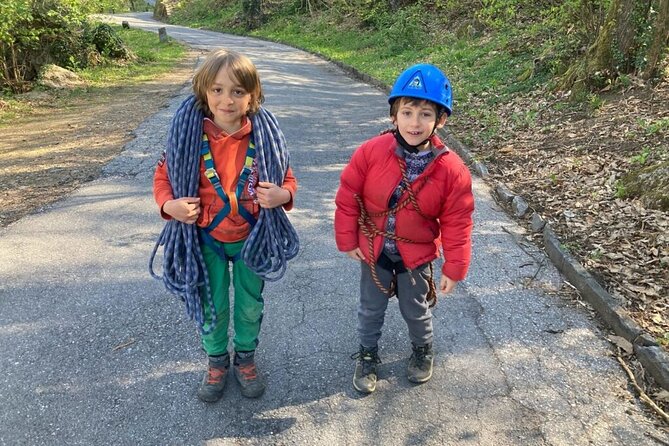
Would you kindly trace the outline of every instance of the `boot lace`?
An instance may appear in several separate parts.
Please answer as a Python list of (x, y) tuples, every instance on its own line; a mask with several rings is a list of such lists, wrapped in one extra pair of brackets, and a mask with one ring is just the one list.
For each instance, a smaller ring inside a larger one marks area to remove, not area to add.
[(430, 349), (429, 346), (425, 345), (426, 346), (414, 346), (413, 351), (413, 353), (416, 363), (419, 367), (423, 365), (426, 361), (426, 356), (430, 353)]
[(256, 368), (254, 363), (249, 364), (241, 365), (237, 367), (242, 376), (243, 376), (244, 380), (248, 381), (256, 379), (257, 375)]
[(209, 367), (208, 372), (207, 383), (212, 385), (220, 383), (222, 379), (225, 374), (226, 370), (213, 367)]
[(369, 374), (374, 371), (375, 365), (382, 363), (376, 351), (372, 351), (361, 349), (361, 350), (351, 355), (351, 359), (359, 359), (362, 364), (362, 368), (363, 376)]

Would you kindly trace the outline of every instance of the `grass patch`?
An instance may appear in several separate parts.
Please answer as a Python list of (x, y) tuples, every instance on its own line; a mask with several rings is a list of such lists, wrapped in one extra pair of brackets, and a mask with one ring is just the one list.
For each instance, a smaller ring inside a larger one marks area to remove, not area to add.
[(188, 3), (187, 7), (182, 8), (178, 8), (170, 18), (170, 23), (187, 24), (193, 28), (215, 30), (228, 33), (240, 34), (244, 32), (241, 22), (235, 18), (242, 14), (241, 3), (237, 2), (230, 2), (223, 7), (213, 2), (214, 3), (197, 1)]
[(172, 39), (163, 43), (159, 42), (158, 36), (154, 33), (135, 29), (123, 29), (118, 26), (114, 26), (117, 33), (137, 57), (134, 61), (123, 63), (115, 61), (104, 63), (95, 67), (81, 70), (77, 72), (90, 86), (100, 88), (124, 85), (151, 80), (157, 76), (170, 70), (177, 62), (183, 58), (186, 50), (184, 46)]
[(193, 27), (201, 27), (226, 33), (243, 34), (288, 44), (348, 65), (390, 87), (399, 73), (412, 64), (422, 62), (432, 63), (442, 68), (453, 84), (456, 110), (466, 110), (473, 98), (483, 96), (489, 105), (505, 101), (511, 95), (529, 91), (546, 84), (548, 74), (528, 72), (528, 67), (532, 68), (535, 55), (531, 53), (532, 44), (519, 49), (515, 42), (519, 39), (511, 32), (498, 31), (484, 35), (460, 36), (442, 26), (423, 26), (420, 6), (404, 8), (395, 14), (371, 14), (371, 24), (349, 15), (344, 17), (335, 9), (326, 9), (309, 14), (299, 13), (291, 9), (273, 11), (261, 28), (249, 32), (245, 30), (239, 2), (229, 2), (212, 10), (212, 0), (191, 1), (188, 7), (175, 12), (170, 22)]
[(639, 124), (641, 128), (645, 131), (646, 135), (650, 136), (656, 134), (661, 134), (669, 132), (669, 117), (653, 120), (639, 120)]
[(665, 347), (669, 347), (669, 332), (665, 332), (663, 336), (657, 336), (656, 339), (659, 345), (661, 345)]
[(31, 107), (29, 103), (23, 100), (18, 100), (6, 95), (5, 97), (0, 98), (0, 125), (8, 124), (14, 120), (29, 113), (31, 109)]

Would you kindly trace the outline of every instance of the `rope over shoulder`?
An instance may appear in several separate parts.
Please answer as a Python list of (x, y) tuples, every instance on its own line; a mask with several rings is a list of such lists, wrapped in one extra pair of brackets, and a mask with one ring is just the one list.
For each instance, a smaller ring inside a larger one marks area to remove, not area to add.
[[(242, 259), (249, 268), (265, 280), (270, 281), (277, 281), (282, 278), (286, 271), (287, 261), (293, 259), (299, 252), (299, 239), (282, 206), (271, 209), (261, 208), (257, 224), (253, 228), (242, 249)], [(289, 166), (289, 156), (286, 146), (285, 138), (273, 114), (261, 107), (252, 117), (252, 126), (256, 143), (259, 180), (282, 185)]]
[[(216, 311), (211, 292), (207, 270), (201, 250), (196, 225), (182, 223), (173, 219), (166, 223), (152, 251), (149, 262), (149, 271), (152, 277), (163, 282), (168, 291), (178, 296), (185, 304), (188, 316), (196, 321), (202, 333), (208, 335), (215, 327), (217, 322)], [(195, 96), (190, 95), (178, 108), (173, 118), (168, 136), (166, 155), (168, 176), (175, 198), (198, 196), (200, 173), (200, 144), (202, 139), (204, 114), (197, 104)], [(299, 240), (295, 230), (289, 221), (282, 207), (272, 209), (261, 208), (258, 222), (249, 235), (242, 249), (242, 259), (249, 268), (265, 280), (278, 281), (285, 274), (287, 261), (295, 257), (299, 250)], [(284, 136), (279, 128), (275, 117), (268, 110), (261, 109), (251, 117), (257, 152), (257, 162), (260, 180), (282, 185), (289, 164), (289, 158)], [(162, 276), (157, 275), (153, 268), (157, 251), (163, 245)], [(205, 327), (203, 305), (207, 306), (212, 319), (209, 326)]]

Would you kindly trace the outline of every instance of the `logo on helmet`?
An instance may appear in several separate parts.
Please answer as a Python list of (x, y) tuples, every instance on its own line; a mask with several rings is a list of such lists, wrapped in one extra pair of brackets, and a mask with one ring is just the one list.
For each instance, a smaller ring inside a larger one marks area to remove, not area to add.
[(422, 89), (422, 80), (419, 75), (416, 75), (413, 79), (407, 86), (407, 88), (420, 89)]
[(410, 79), (411, 80), (404, 85), (404, 90), (419, 90), (424, 92), (426, 88), (424, 80), (421, 71), (416, 71)]

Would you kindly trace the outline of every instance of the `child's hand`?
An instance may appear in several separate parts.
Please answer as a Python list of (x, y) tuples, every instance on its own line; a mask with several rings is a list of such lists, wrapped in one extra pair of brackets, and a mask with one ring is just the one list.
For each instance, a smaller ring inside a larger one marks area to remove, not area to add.
[(365, 261), (365, 258), (360, 248), (355, 248), (354, 250), (346, 252), (347, 255), (354, 260)]
[(188, 224), (192, 224), (196, 222), (199, 216), (201, 210), (199, 197), (184, 197), (182, 198), (167, 201), (163, 206), (163, 211), (178, 221)]
[(456, 285), (457, 285), (458, 281), (455, 281), (442, 274), (440, 282), (440, 292), (443, 294), (448, 294), (452, 292)]
[(291, 198), (291, 195), (289, 191), (271, 182), (259, 182), (256, 187), (256, 191), (258, 202), (261, 207), (271, 209), (280, 206), (289, 202)]

